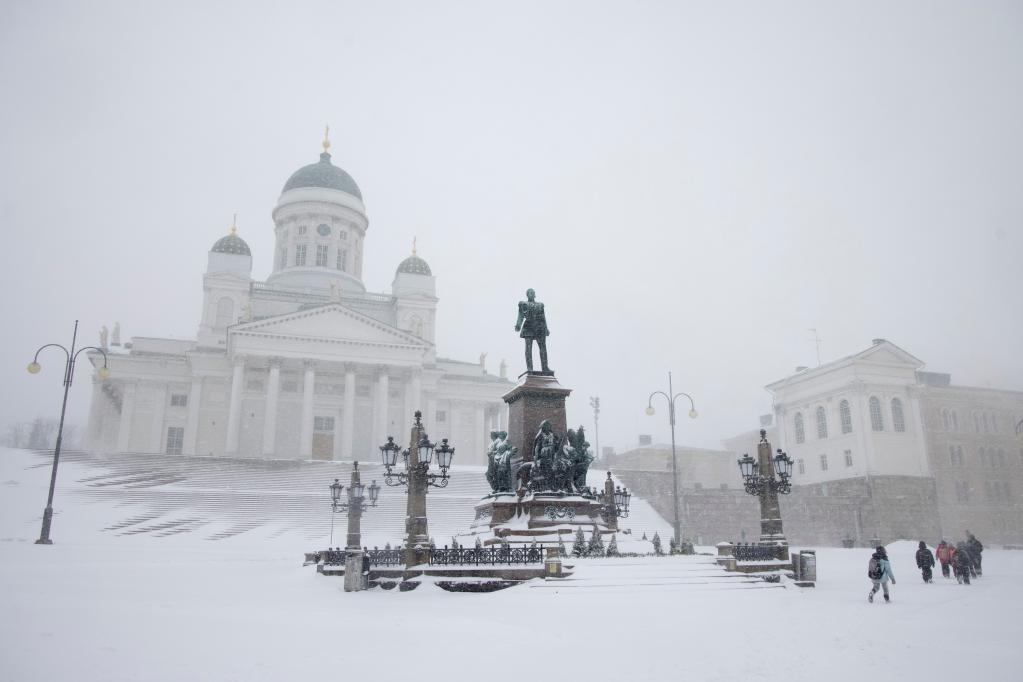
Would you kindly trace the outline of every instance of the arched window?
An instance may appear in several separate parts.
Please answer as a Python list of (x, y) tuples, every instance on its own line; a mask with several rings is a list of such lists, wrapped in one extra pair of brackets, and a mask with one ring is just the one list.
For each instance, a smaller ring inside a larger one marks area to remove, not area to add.
[(794, 420), (795, 438), (797, 443), (800, 444), (805, 442), (805, 434), (803, 417), (801, 413), (796, 413)]
[(221, 297), (217, 304), (216, 322), (215, 326), (219, 328), (228, 326), (234, 323), (234, 301), (229, 297)]
[(952, 429), (954, 431), (958, 431), (959, 428), (957, 412), (953, 409), (950, 414)]
[(884, 430), (883, 413), (882, 415), (880, 400), (876, 397), (872, 396), (869, 400), (869, 406), (872, 430), (879, 432)]
[(894, 430), (898, 432), (905, 432), (905, 424), (903, 408), (901, 400), (897, 397), (892, 399), (891, 404)]
[(841, 428), (841, 432), (844, 434), (852, 433), (852, 427), (851, 412), (849, 402), (846, 400), (842, 400), (839, 405)]
[(827, 419), (825, 409), (820, 405), (816, 410), (817, 437), (820, 439), (826, 439), (828, 436)]

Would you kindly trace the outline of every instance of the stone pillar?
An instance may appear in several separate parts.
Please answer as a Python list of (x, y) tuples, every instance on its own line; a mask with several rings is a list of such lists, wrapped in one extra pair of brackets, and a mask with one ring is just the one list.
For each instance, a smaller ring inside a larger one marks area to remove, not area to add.
[(474, 405), (474, 428), (475, 432), (473, 440), (473, 449), (471, 463), (476, 464), (480, 464), (486, 462), (486, 458), (485, 454), (488, 448), (486, 416), (485, 415), (485, 404), (479, 402)]
[(197, 376), (192, 377), (188, 402), (186, 424), (184, 433), (183, 452), (184, 455), (194, 456), (196, 454), (199, 417), (201, 400), (202, 378)]
[(276, 449), (277, 417), (278, 401), (279, 395), (281, 358), (269, 358), (269, 369), (266, 392), (262, 452), (264, 456), (274, 456)]
[(533, 441), (541, 423), (545, 420), (550, 421), (554, 432), (563, 438), (567, 433), (567, 420), (565, 410), (565, 400), (572, 391), (561, 386), (554, 377), (528, 373), (516, 386), (502, 397), (509, 406), (508, 432), (510, 444), (518, 449), (525, 461), (533, 461)]
[(155, 389), (154, 404), (150, 433), (150, 442), (149, 451), (153, 453), (163, 453), (165, 450), (164, 425), (164, 421), (167, 398), (167, 384), (157, 385)]
[[(357, 505), (349, 506), (348, 516), (346, 550), (357, 550), (361, 549), (361, 521), (362, 509)], [(349, 490), (352, 490), (361, 483), (361, 477), (358, 468), (358, 462), (354, 461)]]
[(102, 439), (104, 410), (103, 409), (105, 397), (103, 393), (103, 382), (96, 374), (92, 374), (92, 390), (88, 421), (88, 426), (86, 444), (86, 448), (92, 451), (99, 451)]
[[(356, 381), (355, 367), (354, 363), (345, 363), (344, 403), (342, 417), (342, 433), (341, 458), (346, 459), (354, 459), (354, 428)], [(374, 447), (380, 444), (375, 442), (370, 445)]]
[(315, 376), (314, 363), (307, 359), (303, 364), (304, 368), (303, 393), (301, 412), (299, 458), (310, 459), (312, 456), (312, 447), (314, 419), (313, 409), (315, 384)]
[(389, 402), (389, 378), (386, 366), (378, 366), (377, 371), (373, 417), (374, 447), (385, 442), (387, 437)]
[(228, 413), (227, 430), (225, 452), (232, 455), (238, 454), (243, 382), (244, 382), (244, 357), (239, 356), (234, 359), (234, 363)]
[(428, 523), (426, 509), (426, 497), (428, 486), (425, 470), (419, 469), (418, 446), (425, 429), (414, 425), (409, 436), (409, 476), (406, 525), (406, 551), (405, 562), (407, 567), (428, 562), (430, 557)]
[(134, 414), (136, 391), (136, 384), (133, 382), (123, 384), (121, 412), (120, 417), (117, 440), (117, 446), (116, 450), (119, 452), (127, 452), (130, 444), (131, 424)]
[[(773, 487), (769, 487), (760, 495), (761, 519), (760, 543), (775, 545), (777, 549), (776, 558), (785, 561), (789, 561), (788, 544), (783, 532), (781, 515), (777, 492)], [(758, 446), (758, 462), (760, 474), (770, 481), (776, 480), (772, 449), (762, 431), (762, 438)]]
[(609, 513), (607, 514), (606, 521), (608, 529), (614, 531), (618, 531), (618, 520), (617, 509), (615, 505), (615, 487), (611, 472), (609, 470), (604, 485), (604, 504), (609, 506)]

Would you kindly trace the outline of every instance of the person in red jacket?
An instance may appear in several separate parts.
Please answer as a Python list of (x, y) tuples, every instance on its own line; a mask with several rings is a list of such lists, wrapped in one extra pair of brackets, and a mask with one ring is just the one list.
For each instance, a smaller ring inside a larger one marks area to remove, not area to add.
[(946, 578), (950, 578), (950, 566), (952, 563), (955, 550), (951, 544), (943, 540), (938, 545), (935, 552), (937, 558), (941, 565), (942, 575)]

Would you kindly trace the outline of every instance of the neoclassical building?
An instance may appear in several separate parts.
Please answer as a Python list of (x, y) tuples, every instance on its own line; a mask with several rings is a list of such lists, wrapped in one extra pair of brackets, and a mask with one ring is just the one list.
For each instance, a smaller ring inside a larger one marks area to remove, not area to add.
[[(431, 439), (449, 438), (456, 447), (456, 463), (484, 463), (490, 429), (503, 427), (506, 407), (500, 397), (513, 386), (505, 377), (487, 373), (484, 362), (461, 362), (436, 356), (436, 279), (428, 263), (415, 251), (397, 266), (389, 294), (368, 292), (363, 282), (364, 247), (369, 223), (361, 191), (349, 174), (332, 163), (327, 138), (318, 162), (300, 168), (287, 179), (272, 215), (276, 240), (272, 272), (264, 283), (252, 279), (252, 251), (234, 227), (209, 250), (196, 340), (184, 340), (135, 336), (121, 347), (116, 336), (108, 347), (110, 378), (103, 383), (95, 376), (87, 435), (88, 447), (98, 451), (166, 452), (171, 454), (314, 459), (378, 459), (378, 447), (390, 435), (405, 440), (414, 410), (422, 410)], [(95, 352), (90, 359), (99, 367), (103, 359)]]

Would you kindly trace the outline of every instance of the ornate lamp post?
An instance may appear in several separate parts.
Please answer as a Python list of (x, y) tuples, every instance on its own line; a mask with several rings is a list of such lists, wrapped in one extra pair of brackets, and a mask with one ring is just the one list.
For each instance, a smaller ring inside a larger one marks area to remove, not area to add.
[(759, 496), (761, 509), (761, 530), (760, 545), (774, 547), (776, 559), (788, 560), (788, 544), (783, 532), (778, 495), (791, 493), (792, 460), (779, 448), (776, 456), (772, 457), (771, 446), (766, 437), (766, 430), (761, 429), (757, 460), (746, 454), (738, 462), (746, 493)]
[(596, 494), (597, 501), (601, 504), (601, 514), (611, 530), (618, 530), (617, 519), (629, 517), (629, 503), (632, 495), (627, 489), (620, 486), (616, 487), (613, 482), (610, 470), (604, 484), (604, 490)]
[[(333, 540), (333, 521), (335, 513), (348, 511), (347, 540), (345, 554), (345, 591), (357, 591), (363, 589), (362, 574), (363, 553), (361, 547), (361, 515), (370, 506), (375, 506), (379, 495), (380, 487), (375, 480), (367, 487), (361, 483), (357, 460), (353, 465), (347, 500), (342, 499), (343, 486), (336, 478), (330, 487), (332, 502), (331, 529), (331, 544)], [(369, 506), (365, 500), (368, 491)]]
[[(443, 439), (439, 447), (430, 441), (422, 423), (422, 413), (416, 410), (414, 424), (411, 432), (409, 448), (402, 452), (403, 470), (396, 472), (392, 470), (396, 465), (399, 447), (389, 435), (386, 444), (380, 446), (381, 460), (386, 470), (385, 483), (390, 486), (406, 486), (408, 496), (406, 526), (406, 546), (405, 563), (407, 567), (429, 562), (429, 534), (426, 513), (426, 495), (430, 486), (445, 487), (449, 481), (448, 473), (455, 451), (448, 443), (448, 439)], [(430, 473), (430, 467), (435, 453), (441, 474)]]
[(59, 348), (65, 353), (66, 359), (65, 370), (63, 379), (64, 391), (57, 435), (54, 452), (47, 503), (44, 511), (40, 536), (35, 544), (53, 544), (49, 536), (53, 512), (52, 505), (54, 496), (56, 479), (62, 441), (62, 435), (69, 390), (72, 385), (77, 358), (80, 353), (87, 350), (95, 350), (103, 355), (104, 364), (96, 373), (102, 381), (108, 378), (107, 355), (103, 349), (92, 346), (87, 346), (76, 350), (75, 345), (77, 337), (78, 320), (76, 320), (70, 350), (59, 344), (47, 344), (40, 347), (35, 353), (33, 360), (27, 367), (27, 371), (31, 374), (38, 374), (41, 370), (41, 366), (38, 362), (39, 353), (46, 348), (51, 347)]
[(690, 395), (683, 392), (673, 393), (671, 372), (669, 371), (669, 392), (656, 391), (650, 394), (646, 414), (650, 416), (655, 415), (655, 410), (652, 404), (652, 400), (655, 395), (661, 395), (666, 399), (669, 410), (669, 420), (671, 428), (672, 450), (672, 471), (674, 518), (673, 524), (676, 546), (681, 546), (682, 537), (681, 532), (676, 450), (675, 433), (676, 415), (675, 400), (680, 396), (685, 396), (690, 402), (691, 408), (688, 414), (690, 418), (694, 419), (698, 417), (694, 402)]

